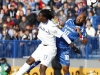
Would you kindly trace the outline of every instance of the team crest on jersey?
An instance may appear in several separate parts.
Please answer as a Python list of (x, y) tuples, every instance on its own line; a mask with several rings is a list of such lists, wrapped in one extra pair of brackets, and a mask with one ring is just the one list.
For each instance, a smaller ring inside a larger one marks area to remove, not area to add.
[(44, 55), (44, 58), (42, 59), (46, 60), (48, 56), (49, 55)]

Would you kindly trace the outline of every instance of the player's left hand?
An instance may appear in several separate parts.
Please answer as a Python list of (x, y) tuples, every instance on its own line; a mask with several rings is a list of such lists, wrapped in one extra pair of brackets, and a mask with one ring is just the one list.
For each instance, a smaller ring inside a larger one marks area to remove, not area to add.
[(75, 53), (81, 54), (81, 51), (77, 48), (74, 46), (72, 48)]

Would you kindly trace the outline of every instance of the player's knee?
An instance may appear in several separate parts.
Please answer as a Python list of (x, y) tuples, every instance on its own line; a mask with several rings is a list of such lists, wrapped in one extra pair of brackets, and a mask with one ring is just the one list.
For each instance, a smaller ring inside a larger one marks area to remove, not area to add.
[(40, 73), (45, 73), (45, 72), (47, 68), (46, 66), (41, 64), (40, 67)]
[(69, 72), (69, 66), (63, 66), (63, 70), (64, 74), (70, 73)]
[(27, 62), (30, 66), (31, 65), (35, 62), (34, 58), (30, 57), (26, 60), (26, 64)]
[(53, 59), (51, 65), (52, 63), (52, 68), (55, 70), (60, 70), (62, 67), (60, 63), (58, 62), (57, 58), (55, 58)]

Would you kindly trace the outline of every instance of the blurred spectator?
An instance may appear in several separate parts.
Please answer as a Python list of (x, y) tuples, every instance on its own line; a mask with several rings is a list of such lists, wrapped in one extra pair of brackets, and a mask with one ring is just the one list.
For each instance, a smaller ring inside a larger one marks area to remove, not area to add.
[(18, 24), (17, 23), (14, 27), (14, 29), (19, 30), (20, 30), (20, 28)]
[(82, 2), (84, 7), (88, 6), (87, 5), (87, 1), (89, 0), (75, 0), (75, 3), (78, 4), (81, 2)]
[(20, 40), (22, 40), (22, 38), (24, 35), (24, 30), (22, 29), (20, 29), (19, 34), (20, 35), (18, 35)]
[(78, 3), (78, 15), (83, 12), (86, 12), (85, 7), (84, 7), (82, 2)]
[(2, 31), (4, 31), (8, 32), (7, 24), (3, 24)]
[(3, 7), (2, 7), (4, 11), (5, 16), (9, 16), (8, 11), (9, 10), (7, 6), (8, 5), (3, 5)]
[(74, 0), (67, 0), (68, 6), (68, 8), (74, 8), (75, 4)]
[(55, 16), (59, 16), (59, 9), (55, 4), (53, 7), (54, 14)]
[(59, 15), (59, 19), (60, 21), (65, 22), (67, 20), (67, 16), (65, 15), (63, 10), (60, 10)]
[(98, 30), (97, 31), (96, 36), (100, 37), (100, 23), (98, 26)]
[(67, 14), (68, 12), (67, 19), (71, 18), (74, 19), (75, 18), (75, 14), (74, 9), (70, 8), (69, 10), (68, 8)]
[(50, 11), (51, 8), (45, 4), (43, 2), (42, 7), (42, 9), (49, 9)]
[(17, 10), (13, 5), (10, 5), (10, 7), (9, 12), (8, 12), (10, 17), (12, 18), (16, 18), (16, 14)]
[(3, 18), (4, 14), (4, 10), (2, 8), (0, 11), (0, 18)]
[(28, 8), (27, 13), (26, 19), (28, 20), (30, 26), (31, 25), (32, 27), (32, 25), (37, 23), (36, 22), (37, 17), (35, 13), (32, 13), (31, 9), (29, 9)]
[(12, 25), (10, 26), (9, 27), (8, 33), (11, 38), (13, 37), (14, 33), (13, 34), (14, 30)]
[(98, 2), (98, 4), (96, 8), (96, 15), (99, 16), (100, 16), (100, 2)]
[(2, 32), (2, 40), (10, 40), (11, 39), (8, 33), (4, 30)]
[(17, 8), (17, 4), (15, 0), (10, 0), (9, 8), (9, 10), (11, 5), (15, 7), (13, 8)]
[(20, 6), (19, 4), (18, 9), (16, 13), (16, 17), (18, 17), (20, 15), (20, 11), (23, 11), (24, 14), (26, 14), (26, 12), (25, 8), (21, 5)]
[(88, 20), (89, 18), (92, 25), (94, 29), (95, 27), (95, 30), (97, 30), (97, 26), (94, 21), (95, 21), (96, 17), (96, 16), (93, 11), (90, 11), (88, 14)]
[(90, 22), (87, 22), (86, 26), (87, 28), (86, 27), (86, 32), (88, 36), (95, 37), (96, 32), (94, 28), (92, 26)]
[(32, 40), (32, 35), (29, 30), (25, 30), (24, 37), (23, 35), (22, 40)]
[(12, 21), (10, 17), (7, 17), (7, 19), (5, 23), (6, 24), (7, 24), (8, 29), (11, 25), (13, 28), (15, 25), (14, 21)]
[(39, 3), (39, 8), (42, 9), (44, 7), (41, 5), (45, 3), (41, 0), (37, 0), (37, 3)]
[(5, 58), (1, 58), (0, 63), (1, 61), (0, 66), (0, 74), (3, 75), (8, 75), (11, 70), (11, 66), (8, 64), (6, 59)]
[(78, 16), (78, 10), (79, 10), (78, 6), (75, 6), (74, 11), (75, 9), (75, 17)]
[(10, 0), (3, 0), (3, 5), (7, 5), (7, 7), (10, 2)]
[(0, 18), (0, 30), (2, 28), (4, 23), (3, 22), (2, 18)]
[(18, 33), (19, 35), (19, 30), (15, 29), (13, 31), (13, 35), (12, 40), (19, 40), (19, 36)]
[(32, 8), (28, 3), (26, 6), (26, 12), (25, 16), (27, 14), (27, 10), (30, 9), (32, 10)]
[(22, 9), (19, 13), (19, 15), (16, 15), (16, 18), (18, 22), (18, 24), (21, 22), (22, 18), (22, 16), (25, 16), (23, 11)]
[(37, 16), (40, 10), (39, 5), (39, 4), (40, 3), (36, 3), (35, 10), (34, 8), (33, 13), (35, 13)]
[(88, 14), (88, 20), (89, 18), (92, 24), (92, 19), (94, 15), (94, 12), (93, 11), (89, 11)]
[(30, 0), (29, 4), (31, 7), (33, 11), (35, 8), (36, 3), (35, 0)]
[(20, 28), (23, 28), (24, 29), (26, 25), (30, 24), (29, 23), (27, 19), (26, 20), (26, 16), (22, 16), (22, 20), (19, 24)]
[(64, 14), (67, 16), (68, 15), (67, 11), (68, 13), (68, 5), (69, 4), (65, 3), (64, 2), (62, 10), (63, 9), (64, 10)]
[(33, 40), (36, 40), (37, 38), (38, 30), (35, 24), (34, 26), (33, 24), (32, 33)]
[(50, 0), (48, 3), (48, 7), (49, 5), (51, 9), (53, 9), (53, 5), (55, 5), (55, 4), (54, 0)]
[(99, 44), (98, 42), (99, 46), (99, 50), (100, 48), (100, 25), (99, 23), (98, 28), (96, 35), (98, 38)]
[(0, 10), (2, 7), (3, 0), (0, 0)]
[(54, 0), (55, 4), (55, 7), (56, 5), (59, 9), (62, 5), (62, 4), (61, 0)]

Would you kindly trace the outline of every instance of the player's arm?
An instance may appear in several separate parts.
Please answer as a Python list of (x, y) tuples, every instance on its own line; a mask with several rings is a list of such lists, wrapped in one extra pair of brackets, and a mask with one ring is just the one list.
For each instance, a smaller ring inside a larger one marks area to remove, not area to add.
[(81, 54), (81, 51), (73, 45), (71, 41), (65, 33), (63, 33), (61, 37), (67, 42), (74, 51), (76, 53)]
[(71, 47), (74, 51), (75, 53), (79, 53), (80, 54), (81, 53), (79, 49), (78, 51), (78, 48), (75, 47), (72, 43), (72, 42), (67, 35), (63, 32), (57, 27), (53, 27), (51, 31), (53, 35), (54, 35), (59, 38), (62, 37)]
[(77, 27), (76, 26), (76, 30), (78, 33), (81, 41), (85, 46), (87, 43), (87, 39), (85, 38), (84, 37), (81, 32), (79, 28)]

